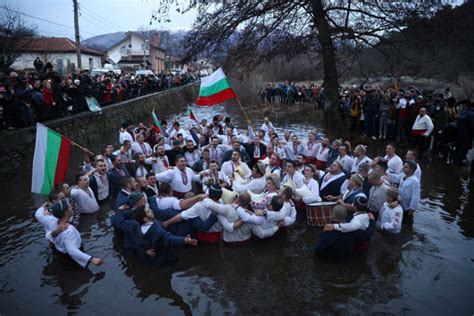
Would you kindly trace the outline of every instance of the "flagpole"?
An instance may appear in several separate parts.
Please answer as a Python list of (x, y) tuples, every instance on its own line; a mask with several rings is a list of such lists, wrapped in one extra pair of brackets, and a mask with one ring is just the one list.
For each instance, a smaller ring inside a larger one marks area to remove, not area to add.
[(251, 121), (242, 105), (239, 98), (237, 96), (236, 99), (240, 107), (246, 118), (248, 122), (252, 122)]

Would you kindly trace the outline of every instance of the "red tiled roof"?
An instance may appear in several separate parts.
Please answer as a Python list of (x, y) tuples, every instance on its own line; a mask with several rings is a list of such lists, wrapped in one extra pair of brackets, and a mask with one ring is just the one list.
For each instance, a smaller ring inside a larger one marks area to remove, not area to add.
[[(42, 38), (23, 38), (15, 42), (16, 48), (17, 46), (17, 51), (22, 52), (49, 53), (76, 53), (76, 47), (75, 42), (67, 38), (48, 38), (44, 37)], [(82, 46), (81, 49), (81, 53), (86, 54), (99, 56), (103, 56), (104, 54), (98, 51)]]

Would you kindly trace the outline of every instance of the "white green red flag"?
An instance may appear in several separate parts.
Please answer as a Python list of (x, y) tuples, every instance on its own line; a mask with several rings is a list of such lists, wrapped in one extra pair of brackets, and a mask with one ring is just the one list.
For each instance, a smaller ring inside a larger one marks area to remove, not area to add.
[(236, 95), (229, 83), (226, 76), (221, 68), (220, 68), (210, 75), (202, 78), (201, 79), (200, 89), (198, 98), (195, 103), (196, 105), (201, 106), (210, 106), (225, 102), (226, 101), (233, 98), (236, 98)]
[(161, 125), (155, 113), (154, 109), (153, 109), (151, 114), (152, 116), (151, 122), (154, 130), (157, 133), (162, 133), (161, 130), (162, 130)]
[(71, 145), (71, 141), (53, 130), (37, 122), (36, 131), (36, 140), (32, 172), (32, 192), (46, 195), (51, 192), (55, 184), (63, 182), (67, 171), (69, 160)]
[(199, 123), (196, 116), (195, 115), (192, 110), (190, 106), (188, 106), (188, 112), (189, 118), (199, 124)]

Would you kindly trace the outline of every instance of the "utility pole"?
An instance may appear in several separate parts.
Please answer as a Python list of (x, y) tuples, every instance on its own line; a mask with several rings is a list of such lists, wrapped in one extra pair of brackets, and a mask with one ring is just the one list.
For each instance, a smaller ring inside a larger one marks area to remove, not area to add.
[(77, 60), (77, 70), (81, 70), (82, 68), (81, 52), (80, 41), (79, 23), (78, 12), (78, 2), (77, 0), (73, 0), (74, 15), (74, 19), (75, 39), (76, 50)]

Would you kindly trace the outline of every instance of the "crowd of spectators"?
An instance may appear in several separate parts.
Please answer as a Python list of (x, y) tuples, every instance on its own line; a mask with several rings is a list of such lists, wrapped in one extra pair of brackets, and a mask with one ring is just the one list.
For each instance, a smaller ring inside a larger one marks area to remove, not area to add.
[(60, 76), (51, 63), (44, 64), (35, 62), (36, 72), (26, 73), (22, 76), (15, 72), (11, 72), (8, 77), (0, 79), (0, 130), (31, 126), (38, 122), (44, 121), (84, 111), (89, 111), (85, 97), (94, 97), (101, 107), (147, 94), (186, 84), (197, 79), (193, 74), (179, 74), (163, 73), (150, 75), (118, 74), (110, 73), (92, 76), (88, 71), (83, 71), (66, 76)]
[[(374, 139), (386, 139), (401, 143), (405, 143), (417, 148), (422, 156), (428, 148), (432, 154), (439, 154), (461, 164), (472, 144), (474, 123), (474, 114), (472, 102), (468, 99), (457, 100), (449, 88), (439, 92), (432, 90), (418, 90), (414, 85), (403, 89), (394, 84), (385, 88), (374, 85), (364, 84), (360, 86), (341, 87), (339, 91), (339, 114), (352, 133)], [(278, 83), (261, 90), (260, 97), (262, 102), (287, 104), (306, 103), (312, 103), (321, 109), (326, 99), (324, 88), (313, 84), (309, 86), (286, 83)]]

